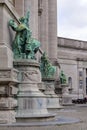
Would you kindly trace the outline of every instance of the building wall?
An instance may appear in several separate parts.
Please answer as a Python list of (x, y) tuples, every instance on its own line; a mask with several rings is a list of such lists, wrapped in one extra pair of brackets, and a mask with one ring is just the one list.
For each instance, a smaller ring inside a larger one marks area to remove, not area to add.
[(67, 77), (67, 81), (68, 81), (68, 77), (71, 77), (72, 79), (72, 83), (73, 93), (78, 95), (76, 96), (79, 98), (81, 98), (83, 94), (84, 97), (86, 94), (86, 76), (87, 60), (87, 42), (76, 40), (64, 38), (58, 37), (58, 60), (61, 67), (61, 70), (63, 70)]
[(59, 62), (61, 67), (61, 71), (62, 69), (66, 75), (67, 79), (67, 84), (68, 82), (68, 78), (71, 77), (72, 79), (72, 84), (73, 82), (72, 87), (73, 89), (74, 87), (74, 91), (77, 91), (78, 82), (76, 81), (78, 81), (77, 76), (78, 72), (77, 71), (77, 62), (73, 60), (64, 59), (60, 59), (58, 60)]
[[(32, 31), (33, 37), (40, 40), (41, 44), (41, 47), (44, 52), (45, 50), (48, 56), (51, 60), (52, 62), (58, 60), (58, 61), (60, 64), (62, 71), (63, 69), (66, 74), (67, 78), (68, 81), (68, 77), (72, 77), (72, 84), (73, 92), (79, 95), (79, 93), (83, 93), (85, 96), (86, 92), (86, 81), (87, 55), (87, 42), (80, 41), (71, 39), (63, 38), (58, 37), (58, 49), (57, 46), (57, 0), (9, 0), (10, 2), (11, 3), (12, 3), (20, 17), (24, 15), (29, 9), (30, 11), (30, 27)], [(82, 73), (82, 78), (80, 75), (79, 77), (80, 73)]]

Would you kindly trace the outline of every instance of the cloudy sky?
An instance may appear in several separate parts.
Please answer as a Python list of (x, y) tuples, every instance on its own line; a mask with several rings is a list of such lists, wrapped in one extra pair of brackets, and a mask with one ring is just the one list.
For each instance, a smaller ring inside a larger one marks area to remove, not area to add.
[(58, 36), (69, 38), (71, 38), (81, 40), (87, 41), (87, 0), (58, 0)]

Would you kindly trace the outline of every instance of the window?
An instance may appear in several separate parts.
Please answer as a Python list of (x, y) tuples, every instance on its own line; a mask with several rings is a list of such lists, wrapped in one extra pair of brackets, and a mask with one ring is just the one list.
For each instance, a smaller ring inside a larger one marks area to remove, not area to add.
[(68, 84), (71, 89), (72, 87), (72, 78), (70, 77), (68, 77)]
[(79, 71), (79, 88), (82, 89), (83, 87), (83, 71)]

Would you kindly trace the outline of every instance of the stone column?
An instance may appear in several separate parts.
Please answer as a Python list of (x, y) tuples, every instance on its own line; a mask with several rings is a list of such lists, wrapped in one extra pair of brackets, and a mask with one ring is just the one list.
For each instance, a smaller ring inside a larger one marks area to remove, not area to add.
[(15, 122), (15, 107), (17, 106), (17, 102), (15, 98), (14, 97), (17, 93), (17, 86), (18, 82), (17, 77), (18, 71), (13, 68), (13, 55), (11, 47), (12, 41), (13, 36), (10, 29), (8, 25), (8, 21), (14, 17), (16, 21), (17, 20), (16, 16), (13, 14), (15, 14), (15, 10), (11, 10), (13, 9), (10, 3), (6, 0), (1, 0), (0, 3), (0, 123), (10, 123)]
[[(54, 62), (56, 63), (55, 66), (59, 66), (56, 64), (58, 63), (54, 61), (57, 61), (57, 13), (56, 15), (57, 11), (57, 1), (55, 0), (39, 0), (39, 39), (41, 42), (41, 46), (42, 50), (46, 52), (48, 57), (49, 57), (53, 64)], [(55, 78), (52, 82), (51, 79), (47, 79), (43, 80), (43, 85), (45, 88), (44, 94), (46, 95), (47, 99), (47, 107), (49, 110), (54, 109), (52, 110), (57, 109), (62, 107), (59, 104), (59, 100), (58, 96), (54, 93), (55, 87), (55, 82), (56, 76), (58, 79), (58, 67), (57, 68), (57, 70)]]
[(49, 21), (48, 25), (49, 27), (49, 42), (48, 46), (49, 50), (48, 51), (48, 55), (51, 60), (51, 61), (55, 61), (57, 58), (57, 0), (48, 0), (48, 7)]
[(32, 36), (37, 39), (38, 39), (38, 0), (24, 0), (24, 13), (27, 13), (25, 12), (30, 11), (30, 18), (29, 25), (30, 23), (30, 28), (32, 31), (33, 36), (32, 34)]
[(17, 87), (18, 81), (17, 79), (18, 71), (14, 69), (10, 69), (4, 68), (2, 69), (0, 69), (0, 123), (11, 123), (16, 122), (15, 118), (16, 114), (15, 109), (17, 106), (17, 102), (16, 98), (14, 98), (17, 94), (17, 89), (18, 91)]
[(41, 46), (42, 50), (46, 52), (48, 56), (48, 0), (39, 0), (38, 8), (39, 10), (38, 9), (39, 13), (38, 11), (39, 15), (39, 26), (38, 24), (39, 32), (39, 39), (41, 43)]
[(15, 0), (15, 8), (17, 12), (20, 16), (24, 16), (24, 0)]

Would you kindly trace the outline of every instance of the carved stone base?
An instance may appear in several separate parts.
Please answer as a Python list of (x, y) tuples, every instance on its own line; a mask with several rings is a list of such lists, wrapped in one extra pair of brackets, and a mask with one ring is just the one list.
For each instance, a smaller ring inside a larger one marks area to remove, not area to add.
[(17, 100), (11, 97), (1, 97), (0, 100), (0, 110), (7, 110), (14, 109), (17, 105)]
[(49, 111), (52, 110), (61, 109), (62, 107), (59, 102), (59, 97), (55, 94), (54, 89), (55, 89), (54, 80), (52, 79), (44, 79), (43, 81), (44, 83), (43, 84), (45, 89), (44, 94), (46, 95), (47, 101), (47, 108)]
[[(41, 82), (41, 74), (39, 69), (39, 65), (37, 61), (31, 60), (22, 60), (18, 61), (15, 61), (14, 64), (17, 69), (18, 69), (20, 74), (19, 75), (20, 82), (19, 86), (18, 101), (18, 109), (16, 117), (17, 122), (26, 122), (41, 120), (48, 118), (51, 118), (55, 116), (50, 115), (47, 110), (46, 105), (46, 99), (44, 94), (39, 90), (38, 85), (39, 84), (40, 86)], [(36, 119), (37, 117), (37, 120)]]
[(73, 95), (69, 94), (69, 88), (67, 84), (62, 84), (63, 91), (62, 98), (62, 105), (73, 105), (72, 100), (72, 96)]
[(59, 100), (60, 100), (59, 97), (53, 97), (53, 95), (50, 95), (49, 99), (47, 96), (47, 109), (50, 111), (54, 110), (53, 111), (64, 108), (60, 105)]
[(0, 123), (12, 123), (16, 121), (15, 118), (15, 109), (17, 106), (17, 100), (13, 97), (15, 97), (17, 93), (17, 89), (18, 90), (16, 85), (18, 84), (17, 78), (18, 72), (17, 70), (13, 69), (7, 69), (3, 68), (5, 69), (0, 69)]
[(62, 98), (62, 105), (66, 106), (71, 105), (73, 105), (72, 101), (72, 97), (69, 95), (65, 96), (65, 94)]
[(29, 83), (27, 84), (23, 83), (25, 84), (20, 84), (20, 88), (19, 86), (20, 90), (18, 96), (18, 106), (17, 117), (15, 118), (20, 117), (31, 117), (35, 115), (35, 116), (40, 115), (48, 114), (48, 112), (46, 108), (46, 99), (43, 93), (41, 93), (38, 89), (38, 88), (37, 84), (29, 84)]
[(3, 111), (0, 111), (0, 124), (4, 124), (8, 123), (8, 124), (16, 122), (15, 118), (16, 114), (17, 113), (13, 110), (5, 111), (1, 110)]
[(0, 100), (0, 122), (1, 124), (6, 123), (11, 123), (16, 122), (15, 117), (16, 115), (15, 108), (17, 105), (17, 100), (13, 98), (9, 97), (1, 97)]

